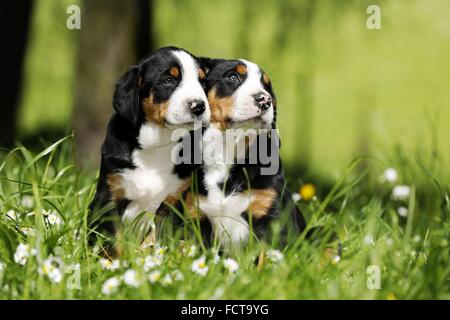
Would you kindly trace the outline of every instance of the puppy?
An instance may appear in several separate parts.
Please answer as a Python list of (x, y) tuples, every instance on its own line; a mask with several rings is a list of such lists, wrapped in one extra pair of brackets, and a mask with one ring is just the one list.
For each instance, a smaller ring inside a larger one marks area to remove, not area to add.
[[(106, 135), (101, 151), (101, 164), (96, 193), (90, 206), (91, 212), (91, 220), (97, 223), (101, 232), (115, 233), (113, 217), (118, 214), (123, 222), (131, 223), (143, 212), (155, 213), (164, 200), (176, 196), (188, 186), (187, 182), (191, 174), (189, 165), (175, 171), (171, 155), (180, 137), (172, 137), (175, 129), (182, 128), (191, 130), (195, 120), (207, 127), (210, 120), (210, 109), (204, 89), (205, 81), (205, 71), (199, 60), (187, 51), (174, 47), (164, 47), (154, 52), (129, 69), (118, 81), (113, 98), (113, 105), (115, 113), (109, 123)], [(94, 213), (112, 201), (113, 207), (98, 217)], [(144, 218), (138, 228), (145, 233), (149, 226), (149, 221)]]
[[(286, 186), (284, 174), (279, 156), (279, 139), (276, 130), (276, 100), (269, 77), (257, 64), (244, 60), (206, 60), (210, 70), (207, 77), (206, 86), (211, 113), (211, 123), (204, 133), (203, 142), (203, 166), (198, 170), (199, 194), (187, 193), (185, 200), (191, 215), (201, 215), (209, 220), (213, 233), (223, 248), (242, 245), (250, 239), (250, 226), (256, 237), (268, 240), (271, 222), (278, 219), (283, 226), (281, 231), (282, 241), (290, 230), (299, 234), (305, 227), (305, 220), (292, 201)], [(269, 162), (258, 156), (256, 160), (251, 157), (263, 150), (268, 150)], [(233, 130), (229, 139), (229, 129)], [(239, 149), (239, 143), (245, 147)]]

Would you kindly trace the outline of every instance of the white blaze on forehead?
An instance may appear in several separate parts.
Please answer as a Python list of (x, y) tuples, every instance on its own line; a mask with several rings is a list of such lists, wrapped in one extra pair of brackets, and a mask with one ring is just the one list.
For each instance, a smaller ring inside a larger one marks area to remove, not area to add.
[(193, 95), (198, 95), (198, 98), (202, 98), (206, 96), (199, 82), (198, 73), (198, 66), (196, 61), (191, 55), (186, 52), (182, 51), (172, 51), (173, 55), (178, 59), (181, 67), (182, 79), (180, 84), (178, 90), (191, 89)]
[(205, 93), (199, 81), (197, 61), (188, 53), (180, 50), (181, 51), (172, 51), (173, 56), (178, 60), (181, 68), (181, 81), (173, 93), (169, 100), (169, 105), (166, 120), (172, 124), (179, 124), (193, 122), (194, 117), (187, 106), (188, 101), (195, 99), (199, 99), (205, 102), (206, 108), (205, 112), (201, 115), (202, 122), (208, 123), (210, 118), (210, 112)]
[(243, 84), (240, 86), (246, 86), (250, 90), (254, 89), (254, 90), (258, 89), (263, 90), (265, 91), (261, 82), (262, 71), (261, 70), (258, 65), (252, 62), (248, 61), (244, 59), (240, 59), (240, 61), (246, 65), (247, 69), (247, 77)]

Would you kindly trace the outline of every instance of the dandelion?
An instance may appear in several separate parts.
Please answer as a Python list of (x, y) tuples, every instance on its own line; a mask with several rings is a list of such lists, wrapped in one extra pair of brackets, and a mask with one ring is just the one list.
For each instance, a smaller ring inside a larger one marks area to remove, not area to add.
[(6, 216), (12, 220), (16, 221), (17, 219), (18, 221), (18, 216), (14, 210), (9, 210), (8, 212), (7, 210)]
[(172, 273), (173, 279), (176, 281), (182, 281), (184, 280), (184, 276), (182, 272), (178, 270), (174, 270)]
[(109, 295), (116, 292), (118, 288), (120, 285), (120, 280), (116, 277), (112, 277), (108, 279), (107, 279), (102, 286), (102, 293), (105, 295)]
[(147, 272), (156, 267), (160, 266), (162, 263), (162, 256), (154, 255), (150, 255), (145, 258), (145, 259), (143, 268), (145, 272)]
[(191, 269), (194, 273), (196, 273), (201, 276), (205, 276), (207, 274), (209, 269), (207, 265), (206, 264), (206, 258), (205, 256), (201, 256), (201, 257), (193, 261)]
[(392, 293), (390, 293), (386, 296), (386, 300), (396, 300), (396, 296)]
[(34, 204), (34, 200), (33, 197), (26, 195), (22, 197), (21, 201), (21, 205), (25, 208), (32, 208)]
[(139, 287), (139, 286), (141, 282), (136, 271), (132, 269), (127, 269), (129, 270), (126, 270), (123, 276), (123, 279), (126, 285), (133, 287)]
[(120, 261), (116, 259), (112, 260), (102, 258), (100, 261), (100, 266), (101, 264), (102, 269), (112, 271), (114, 271), (120, 268)]
[(292, 196), (292, 200), (295, 202), (297, 202), (301, 200), (301, 197), (299, 193), (293, 193)]
[(380, 177), (379, 180), (381, 182), (386, 182), (393, 183), (398, 180), (398, 175), (397, 171), (393, 168), (387, 168)]
[(183, 248), (183, 253), (189, 257), (194, 257), (197, 253), (197, 247), (195, 245), (191, 245), (191, 246), (188, 247), (190, 248)]
[(161, 284), (165, 286), (167, 286), (173, 284), (173, 280), (172, 277), (168, 274), (166, 274), (161, 280)]
[(405, 185), (399, 185), (394, 188), (392, 192), (392, 199), (395, 200), (406, 200), (410, 195), (410, 187)]
[(151, 272), (148, 276), (149, 281), (153, 284), (157, 282), (161, 279), (161, 272), (158, 270), (154, 270), (156, 271)]
[(267, 251), (266, 255), (269, 261), (275, 264), (282, 262), (283, 258), (284, 258), (282, 253), (278, 250), (272, 249)]
[(226, 270), (230, 273), (235, 273), (239, 268), (239, 267), (238, 263), (234, 260), (230, 258), (228, 258), (223, 261), (223, 264)]
[(402, 206), (397, 209), (397, 214), (398, 212), (399, 216), (403, 217), (407, 217), (408, 213), (408, 209), (405, 207)]
[(25, 265), (27, 261), (29, 256), (35, 254), (35, 249), (31, 249), (28, 244), (19, 244), (14, 254), (14, 261), (19, 264), (21, 265)]
[(316, 193), (316, 189), (314, 185), (309, 183), (302, 185), (299, 191), (299, 194), (302, 200), (306, 201), (310, 201), (311, 200), (315, 197)]

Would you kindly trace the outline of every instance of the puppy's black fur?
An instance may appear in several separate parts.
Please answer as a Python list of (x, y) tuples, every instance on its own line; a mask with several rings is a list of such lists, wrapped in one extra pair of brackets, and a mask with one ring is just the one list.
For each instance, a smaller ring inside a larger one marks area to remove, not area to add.
[[(138, 137), (141, 126), (147, 121), (142, 105), (143, 99), (147, 98), (150, 91), (152, 95), (152, 103), (159, 104), (168, 101), (180, 82), (182, 77), (172, 77), (167, 70), (174, 66), (180, 69), (179, 62), (170, 52), (177, 51), (187, 51), (174, 47), (164, 47), (155, 51), (130, 68), (117, 82), (113, 98), (113, 105), (115, 112), (108, 125), (105, 139), (101, 149), (101, 162), (98, 182), (95, 195), (89, 207), (90, 211), (89, 221), (91, 226), (103, 233), (114, 234), (115, 230), (115, 220), (122, 215), (130, 201), (126, 199), (114, 199), (108, 180), (109, 175), (128, 169), (135, 169), (132, 159), (132, 152), (141, 148), (138, 142)], [(180, 165), (175, 173), (179, 177), (183, 179), (187, 178), (195, 168), (196, 164)], [(201, 61), (191, 55), (198, 63), (201, 68)], [(92, 234), (90, 241), (94, 241), (96, 237)], [(200, 79), (201, 85), (205, 85), (204, 80)]]
[[(272, 143), (276, 145), (276, 154), (271, 156), (278, 157), (279, 163), (278, 171), (272, 175), (263, 175), (260, 170), (270, 164), (263, 164), (258, 157), (257, 163), (252, 164), (247, 156), (243, 164), (233, 164), (229, 171), (228, 178), (218, 184), (226, 195), (244, 193), (250, 189), (256, 191), (273, 190), (276, 194), (275, 199), (260, 218), (252, 217), (253, 231), (259, 239), (271, 240), (271, 223), (278, 220), (282, 227), (279, 239), (285, 244), (288, 234), (299, 235), (306, 227), (305, 219), (293, 201), (287, 186), (284, 172), (279, 154), (280, 141), (278, 135), (270, 135), (266, 137), (269, 151)], [(238, 60), (213, 59), (203, 58), (203, 64), (209, 69), (206, 84), (206, 92), (216, 91), (214, 99), (230, 98), (246, 79), (246, 74), (237, 74), (235, 70), (242, 62)], [(265, 90), (271, 95), (274, 108), (274, 119), (270, 127), (276, 130), (276, 98), (271, 83), (266, 79), (263, 71), (260, 80)], [(196, 170), (199, 197), (208, 197), (208, 189), (205, 183), (205, 166)], [(233, 119), (227, 118), (214, 118), (214, 101), (209, 101), (212, 114), (211, 124), (220, 122), (227, 128), (233, 125)], [(212, 228), (206, 219), (202, 219), (202, 232), (207, 243), (212, 239)], [(242, 212), (242, 217), (249, 222), (249, 212)], [(259, 148), (261, 139), (250, 148)], [(239, 82), (234, 79), (239, 76)], [(177, 207), (181, 210), (181, 204)], [(208, 94), (208, 99), (212, 98)]]

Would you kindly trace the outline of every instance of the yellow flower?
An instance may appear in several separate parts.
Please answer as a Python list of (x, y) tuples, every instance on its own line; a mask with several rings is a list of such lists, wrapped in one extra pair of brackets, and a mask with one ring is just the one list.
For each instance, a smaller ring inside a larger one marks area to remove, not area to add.
[(392, 293), (390, 293), (386, 296), (386, 300), (396, 300), (396, 296)]
[(306, 201), (310, 201), (316, 194), (316, 189), (314, 185), (309, 183), (307, 183), (300, 187), (299, 192), (300, 195), (302, 200)]

